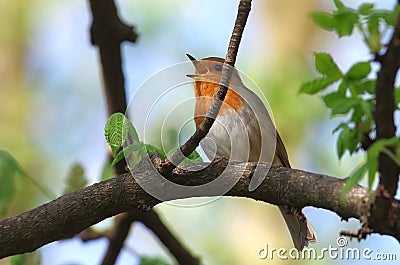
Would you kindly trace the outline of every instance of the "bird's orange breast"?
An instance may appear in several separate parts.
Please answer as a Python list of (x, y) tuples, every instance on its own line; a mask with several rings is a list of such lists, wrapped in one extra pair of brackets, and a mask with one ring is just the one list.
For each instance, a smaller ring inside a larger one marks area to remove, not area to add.
[[(194, 121), (195, 119), (196, 127), (198, 127), (204, 118), (212, 102), (214, 94), (217, 90), (219, 85), (216, 83), (207, 82), (203, 81), (194, 81), (194, 87), (196, 99)], [(218, 115), (226, 115), (229, 111), (233, 110), (239, 112), (244, 103), (243, 98), (235, 91), (228, 87), (228, 91), (225, 98)]]

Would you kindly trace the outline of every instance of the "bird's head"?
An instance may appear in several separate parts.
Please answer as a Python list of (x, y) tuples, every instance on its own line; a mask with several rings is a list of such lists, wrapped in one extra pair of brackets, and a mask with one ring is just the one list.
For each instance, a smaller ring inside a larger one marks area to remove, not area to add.
[[(195, 59), (192, 55), (186, 54), (193, 64), (195, 68), (195, 74), (188, 74), (187, 76), (197, 81), (203, 81), (210, 82), (218, 84), (220, 82), (224, 60), (224, 59), (217, 57), (210, 57), (204, 58), (200, 60)], [(236, 69), (233, 69), (231, 80), (230, 84), (237, 84), (242, 83), (238, 73)]]

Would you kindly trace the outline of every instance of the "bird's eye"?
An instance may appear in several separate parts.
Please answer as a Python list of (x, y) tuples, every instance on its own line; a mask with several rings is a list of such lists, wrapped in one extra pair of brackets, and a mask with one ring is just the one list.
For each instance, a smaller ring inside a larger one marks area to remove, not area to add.
[(222, 70), (222, 65), (218, 65), (220, 64), (216, 65), (215, 66), (215, 70), (221, 72)]

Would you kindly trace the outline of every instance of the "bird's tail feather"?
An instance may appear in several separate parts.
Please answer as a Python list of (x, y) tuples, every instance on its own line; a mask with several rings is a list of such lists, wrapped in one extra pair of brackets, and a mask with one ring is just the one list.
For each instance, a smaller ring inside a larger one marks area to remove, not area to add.
[(310, 223), (306, 218), (302, 212), (296, 209), (292, 209), (288, 207), (284, 206), (278, 206), (281, 212), (287, 225), (293, 241), (295, 247), (300, 251), (305, 247), (303, 246), (308, 246), (308, 243), (312, 243), (316, 242), (317, 238), (316, 233), (314, 229)]

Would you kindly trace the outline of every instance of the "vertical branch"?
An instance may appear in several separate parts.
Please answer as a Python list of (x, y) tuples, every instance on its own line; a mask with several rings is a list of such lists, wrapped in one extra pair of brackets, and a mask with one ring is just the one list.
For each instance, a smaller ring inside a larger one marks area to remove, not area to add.
[[(376, 105), (375, 116), (377, 139), (390, 138), (395, 136), (394, 112), (395, 110), (394, 84), (396, 75), (400, 66), (400, 15), (397, 19), (394, 32), (385, 54), (381, 58), (381, 68), (378, 74), (376, 86)], [(393, 197), (396, 193), (400, 169), (393, 160), (383, 153), (379, 157), (379, 161), (380, 183), (387, 192)]]
[[(113, 0), (105, 0), (99, 1), (93, 0), (89, 0), (93, 18), (90, 30), (92, 44), (98, 47), (100, 56), (104, 86), (104, 93), (106, 98), (108, 113), (109, 116), (117, 112), (125, 113), (127, 106), (124, 75), (122, 68), (121, 43), (124, 41), (136, 42), (137, 36), (133, 26), (129, 26), (122, 22), (118, 16), (116, 7)], [(116, 174), (126, 173), (124, 161), (120, 161), (115, 167)]]
[[(108, 115), (118, 112), (125, 113), (127, 104), (122, 66), (121, 45), (123, 41), (135, 42), (137, 38), (134, 28), (123, 23), (118, 16), (116, 7), (113, 0), (89, 0), (93, 16), (91, 30), (91, 40), (92, 44), (98, 46), (99, 50), (104, 82), (104, 93), (107, 101)], [(118, 215), (115, 219), (114, 225), (108, 236), (109, 244), (101, 264), (104, 265), (110, 265), (115, 264), (117, 258), (129, 233), (132, 223), (140, 219), (145, 225), (150, 226), (156, 235), (165, 245), (180, 264), (193, 265), (199, 265), (199, 260), (191, 255), (191, 254), (167, 228), (154, 210), (152, 210), (148, 213), (142, 213), (137, 210), (134, 210)], [(115, 169), (117, 174), (125, 173), (126, 162), (123, 160), (116, 165)]]
[[(398, 15), (393, 34), (388, 46), (386, 53), (380, 58), (381, 68), (378, 73), (376, 84), (376, 109), (374, 115), (376, 126), (377, 139), (391, 138), (395, 136), (394, 113), (395, 109), (394, 84), (396, 75), (400, 66), (400, 14)], [(368, 226), (372, 227), (376, 230), (384, 231), (388, 229), (395, 221), (396, 214), (392, 211), (390, 199), (395, 196), (397, 189), (397, 185), (399, 177), (400, 169), (392, 159), (385, 154), (381, 153), (378, 158), (380, 178), (379, 186), (376, 198), (370, 210), (371, 213), (368, 218)], [(392, 152), (396, 152), (394, 148), (390, 148)]]
[[(124, 41), (136, 42), (137, 35), (132, 26), (129, 26), (122, 22), (118, 16), (116, 7), (113, 0), (89, 0), (90, 6), (92, 11), (93, 19), (90, 31), (92, 44), (98, 47), (102, 69), (102, 73), (104, 84), (104, 92), (107, 104), (108, 116), (118, 112), (125, 113), (127, 106), (124, 75), (122, 67), (121, 44)], [(103, 265), (114, 264), (123, 246), (125, 240), (129, 233), (132, 222), (130, 220), (128, 214), (123, 213), (115, 217), (114, 225), (109, 237), (109, 244), (102, 261)], [(122, 160), (114, 167), (117, 174), (125, 173), (126, 162)], [(108, 158), (112, 160), (111, 153)]]
[(121, 49), (120, 46), (123, 41), (136, 42), (137, 36), (133, 26), (129, 26), (123, 23), (118, 16), (116, 7), (113, 0), (105, 0), (99, 1), (93, 0), (89, 0), (90, 6), (92, 11), (93, 19), (90, 31), (91, 31), (91, 40), (92, 44), (98, 46), (100, 55), (104, 85), (104, 90), (107, 102), (108, 111), (108, 115), (118, 112), (124, 113), (127, 107), (124, 83), (124, 77), (122, 69)]
[(159, 166), (159, 172), (169, 175), (175, 167), (181, 163), (185, 158), (193, 152), (200, 142), (207, 134), (212, 126), (217, 116), (227, 92), (232, 73), (232, 67), (234, 67), (239, 47), (243, 33), (251, 8), (251, 0), (241, 0), (238, 7), (238, 11), (235, 23), (229, 44), (222, 71), (218, 89), (215, 94), (211, 105), (205, 117), (194, 133), (187, 142), (183, 145), (168, 159)]

